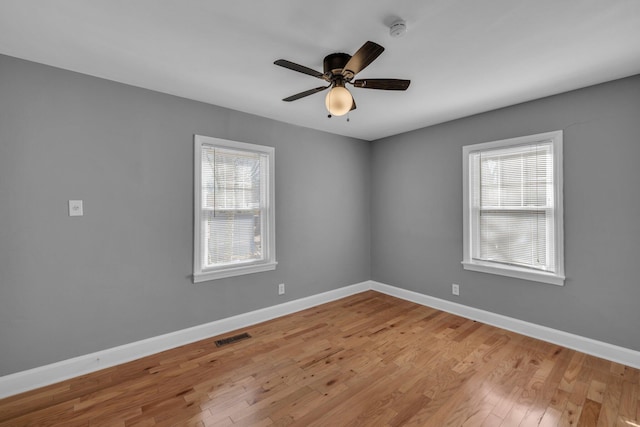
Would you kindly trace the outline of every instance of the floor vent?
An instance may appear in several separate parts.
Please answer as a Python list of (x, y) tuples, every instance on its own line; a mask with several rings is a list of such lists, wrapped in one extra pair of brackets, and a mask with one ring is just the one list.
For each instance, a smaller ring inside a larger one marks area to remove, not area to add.
[(239, 341), (250, 338), (252, 337), (247, 333), (243, 333), (238, 335), (237, 335), (215, 341), (216, 346), (219, 347)]

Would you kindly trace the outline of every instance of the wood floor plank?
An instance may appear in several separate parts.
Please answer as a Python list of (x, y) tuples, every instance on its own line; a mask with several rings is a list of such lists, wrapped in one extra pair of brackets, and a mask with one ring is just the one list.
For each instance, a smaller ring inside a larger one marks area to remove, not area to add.
[(492, 413), (490, 413), (487, 418), (483, 421), (480, 427), (498, 427), (502, 424), (503, 420), (503, 419)]
[(620, 397), (619, 406), (619, 415), (629, 420), (638, 420), (636, 416), (638, 408), (638, 399), (640, 399), (639, 390), (640, 392), (640, 385), (636, 383), (635, 384), (628, 381), (623, 381)]
[[(46, 387), (0, 400), (0, 426), (33, 426), (217, 426), (364, 426), (387, 427), (412, 426), (507, 426), (616, 426), (633, 427), (640, 424), (640, 372), (636, 369), (608, 361), (372, 291), (365, 292), (225, 334)], [(218, 348), (215, 340), (246, 332), (252, 337)]]
[(623, 381), (616, 372), (612, 372), (615, 376), (611, 377), (606, 387), (603, 397), (602, 406), (597, 425), (603, 427), (616, 424), (617, 417), (619, 412), (620, 404), (621, 406)]
[(597, 424), (601, 409), (601, 403), (588, 399), (587, 399), (583, 407), (581, 415), (578, 422), (579, 426), (587, 427), (596, 426)]

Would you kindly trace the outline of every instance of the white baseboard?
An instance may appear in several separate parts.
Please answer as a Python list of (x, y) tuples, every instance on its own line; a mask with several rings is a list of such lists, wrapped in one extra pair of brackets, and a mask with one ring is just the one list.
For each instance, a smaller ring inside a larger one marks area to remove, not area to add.
[(640, 352), (493, 313), (373, 281), (359, 283), (319, 294), (189, 328), (66, 360), (36, 368), (0, 377), (0, 399), (110, 367), (183, 345), (213, 337), (365, 291), (372, 290), (410, 301), (525, 335), (640, 369)]
[(504, 329), (552, 343), (611, 361), (640, 369), (640, 352), (626, 348), (539, 325), (445, 300), (376, 282), (370, 281), (371, 289), (383, 293), (419, 304), (434, 308)]
[(371, 289), (369, 281), (291, 301), (189, 328), (85, 355), (16, 373), (0, 377), (0, 399), (79, 376), (124, 363), (180, 346), (216, 336), (299, 311)]

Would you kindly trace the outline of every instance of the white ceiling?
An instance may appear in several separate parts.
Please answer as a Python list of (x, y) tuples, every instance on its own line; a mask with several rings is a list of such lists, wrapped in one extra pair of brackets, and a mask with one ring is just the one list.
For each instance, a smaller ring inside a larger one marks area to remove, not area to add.
[[(179, 0), (0, 0), (0, 53), (312, 128), (368, 140), (372, 140), (485, 111), (640, 73), (640, 0), (275, 0), (261, 1)], [(346, 117), (327, 118), (324, 102), (325, 91), (287, 104), (280, 99), (323, 84), (321, 80), (273, 65), (273, 61), (281, 58), (322, 71), (322, 57), (334, 52), (353, 53), (368, 39), (387, 48), (375, 62), (358, 74), (356, 78), (399, 78), (413, 81), (407, 92), (383, 91), (358, 88), (351, 90), (359, 108)], [(405, 19), (409, 30), (403, 38), (390, 38), (388, 26), (396, 17)]]

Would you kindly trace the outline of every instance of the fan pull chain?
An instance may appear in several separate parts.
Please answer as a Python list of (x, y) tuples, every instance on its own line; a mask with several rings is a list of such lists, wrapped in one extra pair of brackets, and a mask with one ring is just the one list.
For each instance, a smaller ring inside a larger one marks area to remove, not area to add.
[[(346, 121), (349, 122), (350, 122), (350, 116), (348, 112), (346, 116)], [(330, 113), (329, 115), (328, 113), (327, 118), (331, 119), (333, 117)]]

